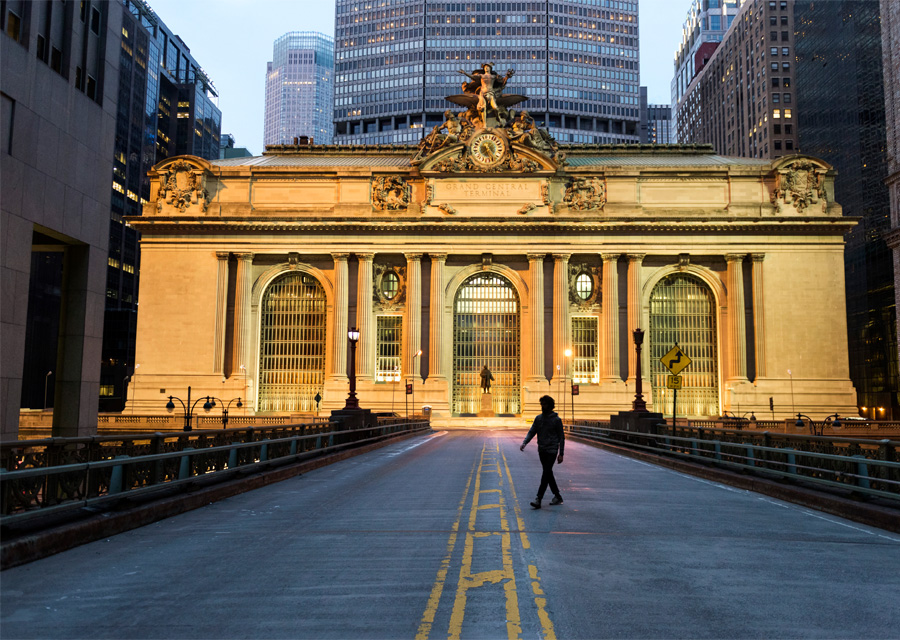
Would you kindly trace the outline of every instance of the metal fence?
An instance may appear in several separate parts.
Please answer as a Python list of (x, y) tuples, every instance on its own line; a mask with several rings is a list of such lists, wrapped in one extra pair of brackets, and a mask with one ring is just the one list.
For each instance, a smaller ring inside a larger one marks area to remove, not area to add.
[(649, 433), (612, 429), (608, 421), (570, 421), (565, 423), (566, 432), (570, 435), (694, 461), (709, 462), (741, 471), (806, 481), (824, 487), (851, 489), (854, 493), (900, 500), (900, 441), (804, 435), (694, 426), (677, 426), (659, 423)]
[(397, 435), (430, 430), (429, 421), (419, 418), (412, 420), (389, 418), (379, 420), (378, 426), (347, 430), (333, 422), (153, 434), (24, 440), (0, 444), (0, 512), (3, 526), (22, 523), (30, 519), (64, 513), (84, 508), (98, 508), (104, 503), (128, 498), (151, 497), (153, 493), (191, 483), (225, 481), (240, 473), (245, 473), (345, 448), (367, 444)]

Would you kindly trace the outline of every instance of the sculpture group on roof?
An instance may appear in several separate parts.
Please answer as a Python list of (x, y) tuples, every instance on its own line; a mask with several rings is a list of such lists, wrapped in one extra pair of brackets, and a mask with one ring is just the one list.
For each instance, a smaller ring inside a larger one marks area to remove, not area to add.
[(419, 144), (419, 149), (414, 161), (420, 161), (443, 148), (459, 143), (468, 143), (478, 131), (486, 129), (502, 130), (508, 140), (533, 149), (549, 157), (558, 159), (558, 145), (546, 129), (541, 129), (525, 109), (518, 112), (510, 108), (526, 100), (527, 96), (502, 93), (509, 79), (516, 74), (511, 68), (502, 76), (495, 72), (491, 63), (485, 63), (470, 73), (461, 69), (458, 71), (468, 79), (462, 83), (463, 94), (447, 96), (445, 100), (466, 108), (457, 114), (448, 108), (444, 113), (444, 121), (433, 129)]

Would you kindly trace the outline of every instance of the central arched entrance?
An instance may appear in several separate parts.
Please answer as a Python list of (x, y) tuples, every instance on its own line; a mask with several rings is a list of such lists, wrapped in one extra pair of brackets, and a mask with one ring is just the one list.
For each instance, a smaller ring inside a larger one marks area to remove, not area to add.
[(481, 370), (486, 364), (493, 375), (491, 386), (494, 412), (498, 415), (517, 415), (521, 413), (520, 365), (520, 306), (517, 292), (509, 280), (495, 273), (480, 273), (466, 279), (459, 288), (454, 301), (453, 346), (452, 414), (456, 415), (477, 414), (481, 409)]
[(326, 315), (326, 297), (324, 289), (317, 279), (308, 274), (293, 272), (277, 278), (266, 290), (260, 306), (261, 319), (258, 412), (313, 412), (316, 408), (315, 396), (322, 391), (325, 371)]

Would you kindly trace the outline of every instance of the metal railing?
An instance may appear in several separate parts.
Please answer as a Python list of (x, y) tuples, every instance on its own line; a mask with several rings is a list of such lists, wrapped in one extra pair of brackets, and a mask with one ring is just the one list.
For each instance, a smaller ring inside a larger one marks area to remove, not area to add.
[(37, 518), (88, 508), (99, 508), (105, 503), (123, 499), (150, 498), (152, 494), (190, 483), (216, 483), (271, 466), (286, 464), (328, 452), (375, 442), (397, 435), (430, 430), (429, 421), (396, 419), (379, 420), (378, 425), (357, 429), (345, 429), (335, 422), (168, 433), (14, 441), (0, 444), (0, 525), (9, 526)]
[(853, 493), (900, 500), (900, 441), (847, 438), (686, 426), (673, 427), (669, 424), (658, 424), (649, 432), (625, 431), (611, 428), (608, 421), (569, 421), (564, 424), (567, 434), (587, 439), (680, 458), (697, 462), (708, 462), (743, 471), (804, 481), (823, 487), (850, 489)]

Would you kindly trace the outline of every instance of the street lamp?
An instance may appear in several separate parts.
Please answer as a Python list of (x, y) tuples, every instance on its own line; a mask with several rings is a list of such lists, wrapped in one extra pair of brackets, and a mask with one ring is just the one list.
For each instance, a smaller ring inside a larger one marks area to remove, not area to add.
[(818, 425), (808, 416), (801, 413), (797, 413), (798, 417), (795, 426), (802, 429), (805, 426), (804, 417), (808, 422), (810, 433), (815, 436), (822, 436), (824, 432), (825, 427), (830, 424), (833, 428), (840, 428), (842, 426), (837, 413), (828, 416)]
[(349, 393), (345, 405), (344, 410), (359, 410), (359, 405), (356, 395), (356, 360), (355, 356), (356, 350), (356, 346), (360, 336), (360, 331), (356, 328), (350, 328), (348, 332), (348, 339), (350, 343), (350, 362), (349, 385)]
[(416, 361), (415, 359), (423, 354), (420, 348), (413, 356), (412, 362), (413, 364), (413, 377), (412, 394), (413, 415), (416, 416), (416, 407), (414, 394), (415, 384), (415, 378), (419, 376), (417, 376), (417, 370), (415, 365)]
[[(240, 409), (243, 405), (241, 400), (241, 396), (230, 400), (223, 408), (222, 421), (223, 429), (227, 428), (228, 416), (228, 412), (233, 402), (237, 401), (236, 407)], [(215, 401), (218, 400), (221, 404), (225, 405), (224, 401), (220, 399), (215, 397), (211, 397), (211, 408), (215, 408)]]
[(633, 340), (635, 345), (636, 355), (636, 379), (635, 398), (633, 402), (633, 412), (647, 412), (646, 403), (643, 398), (642, 393), (642, 367), (641, 348), (645, 333), (642, 329), (638, 328), (633, 331)]
[(52, 370), (46, 373), (45, 378), (45, 385), (44, 400), (43, 411), (47, 409), (48, 382), (49, 378), (52, 374)]
[(191, 423), (195, 407), (201, 400), (205, 400), (203, 407), (204, 411), (209, 411), (214, 405), (209, 396), (199, 398), (191, 405), (191, 388), (189, 385), (188, 389), (187, 402), (182, 401), (179, 397), (169, 396), (169, 400), (166, 406), (167, 411), (172, 412), (175, 408), (173, 400), (178, 399), (182, 406), (184, 413), (184, 431), (192, 431)]

